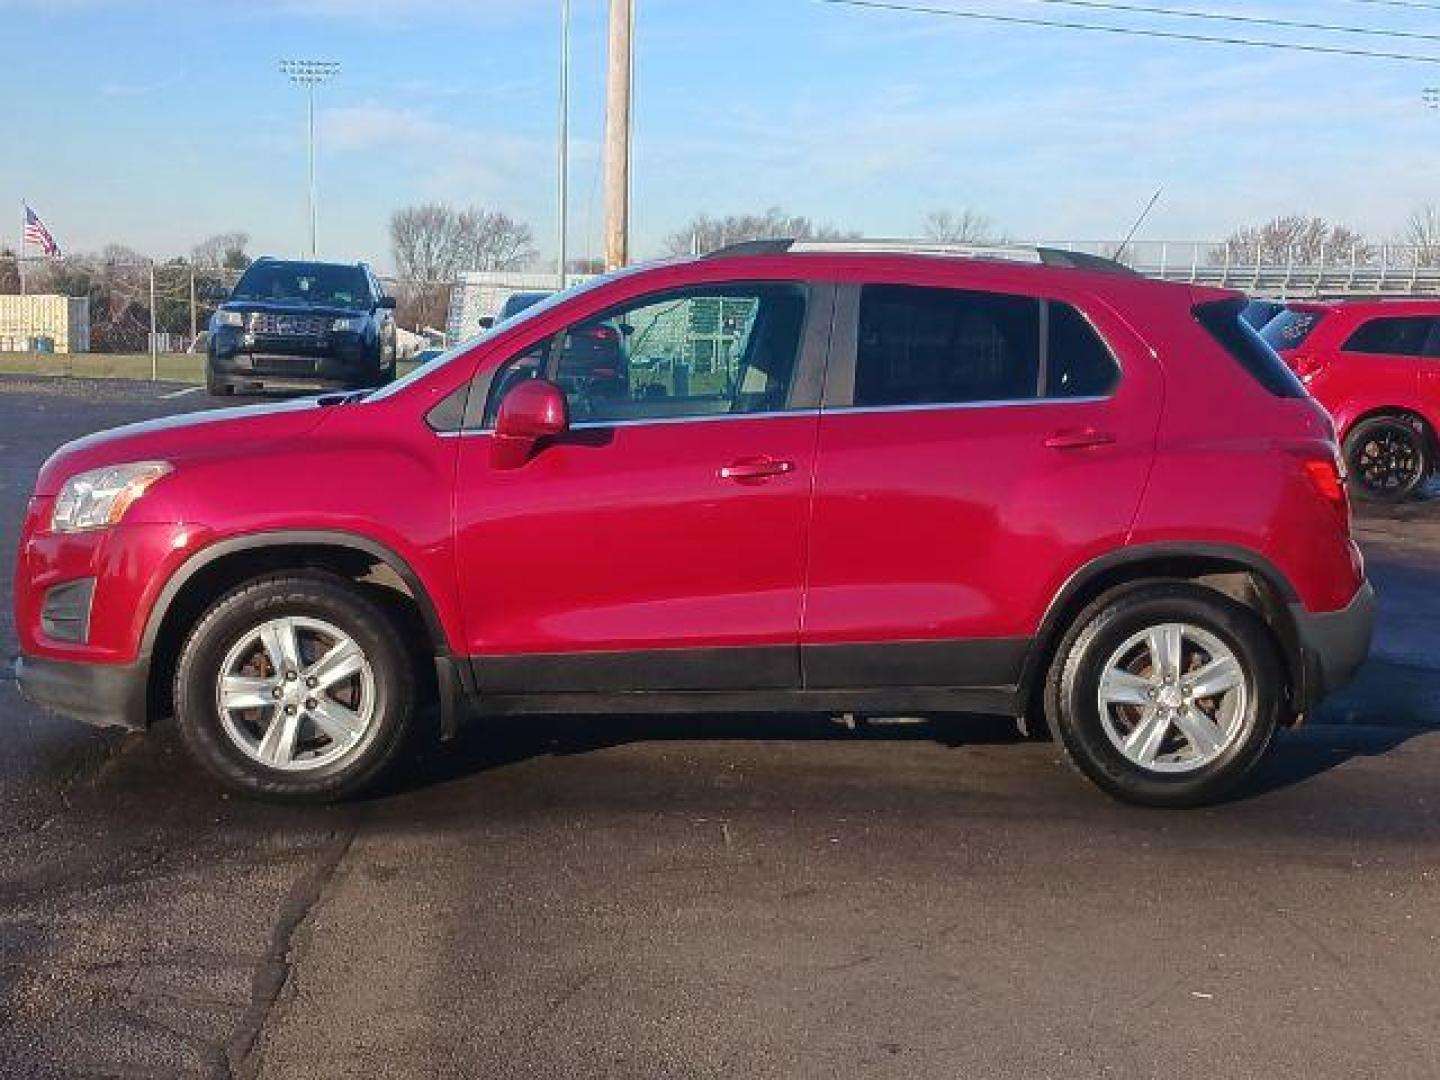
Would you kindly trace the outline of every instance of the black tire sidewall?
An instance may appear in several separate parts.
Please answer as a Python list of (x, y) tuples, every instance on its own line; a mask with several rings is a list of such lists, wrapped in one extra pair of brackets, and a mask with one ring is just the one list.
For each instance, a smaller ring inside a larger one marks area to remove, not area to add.
[[(237, 588), (217, 602), (198, 623), (182, 651), (175, 675), (175, 707), (177, 723), (185, 747), (226, 786), (248, 795), (284, 801), (329, 801), (348, 797), (375, 781), (395, 757), (408, 731), (415, 693), (411, 661), (386, 613), (340, 578), (316, 573), (260, 579)], [(245, 633), (267, 620), (285, 616), (309, 617), (329, 622), (350, 636), (365, 653), (374, 673), (376, 700), (375, 724), (361, 753), (313, 771), (290, 773), (269, 769), (245, 755), (224, 732), (214, 695), (219, 669), (226, 654)]]
[[(1058, 653), (1050, 691), (1050, 720), (1073, 764), (1099, 787), (1123, 801), (1152, 806), (1192, 806), (1217, 801), (1235, 788), (1263, 755), (1275, 732), (1283, 699), (1284, 673), (1270, 632), (1251, 610), (1210, 589), (1184, 584), (1145, 587), (1098, 603), (1082, 614)], [(1148, 627), (1167, 622), (1185, 622), (1210, 632), (1232, 650), (1249, 677), (1251, 691), (1242, 733), (1217, 760), (1192, 773), (1160, 775), (1129, 762), (1104, 731), (1097, 700), (1100, 677), (1109, 658), (1130, 637)]]
[[(1380, 416), (1363, 421), (1355, 426), (1345, 439), (1344, 452), (1347, 467), (1356, 493), (1364, 499), (1383, 502), (1397, 502), (1410, 498), (1426, 482), (1433, 468), (1434, 462), (1430, 434), (1419, 421), (1412, 421), (1400, 416)], [(1415, 441), (1419, 460), (1417, 475), (1402, 487), (1390, 490), (1372, 488), (1365, 483), (1358, 458), (1364, 443), (1378, 434), (1390, 430), (1400, 431)]]

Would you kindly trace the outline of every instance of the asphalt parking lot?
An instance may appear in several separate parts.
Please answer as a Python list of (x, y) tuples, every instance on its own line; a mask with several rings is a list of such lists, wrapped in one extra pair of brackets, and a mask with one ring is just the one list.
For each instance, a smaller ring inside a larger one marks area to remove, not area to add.
[[(273, 808), (224, 797), (186, 762), (168, 725), (140, 738), (102, 734), (37, 712), (0, 682), (0, 1076), (523, 1077), (1437, 1077), (1440, 1063), (1440, 496), (1393, 512), (1363, 514), (1359, 527), (1383, 608), (1377, 651), (1357, 682), (1307, 728), (1284, 735), (1243, 797), (1204, 812), (1146, 812), (1114, 805), (1067, 769), (1051, 746), (1019, 742), (1009, 723), (966, 718), (848, 730), (823, 718), (532, 720), (474, 726), (447, 752), (418, 752), (390, 792), (330, 810)], [(0, 378), (0, 553), (9, 576), (21, 511), (39, 462), (62, 441), (115, 424), (209, 405), (178, 387)], [(7, 658), (16, 649), (7, 589), (1, 626)]]

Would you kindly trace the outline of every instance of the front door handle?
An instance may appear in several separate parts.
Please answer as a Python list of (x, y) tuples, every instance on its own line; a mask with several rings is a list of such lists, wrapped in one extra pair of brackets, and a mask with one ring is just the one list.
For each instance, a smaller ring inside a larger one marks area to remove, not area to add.
[(1111, 445), (1118, 441), (1113, 433), (1089, 428), (1058, 431), (1043, 442), (1046, 448), (1061, 450), (1082, 449)]
[(795, 471), (795, 462), (780, 460), (765, 456), (740, 459), (719, 470), (720, 478), (741, 483), (758, 483), (774, 477), (785, 475)]

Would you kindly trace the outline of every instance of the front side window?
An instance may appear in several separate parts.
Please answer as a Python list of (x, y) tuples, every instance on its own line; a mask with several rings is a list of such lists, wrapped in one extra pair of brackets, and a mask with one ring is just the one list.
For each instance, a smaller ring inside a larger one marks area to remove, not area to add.
[(490, 425), (504, 395), (520, 380), (545, 377), (564, 389), (574, 423), (600, 423), (771, 412), (786, 409), (803, 335), (807, 294), (802, 287), (785, 284), (705, 286), (655, 295), (578, 323), (508, 362), (494, 380), (485, 422)]
[(1112, 353), (1081, 314), (1067, 304), (1027, 297), (946, 289), (899, 286), (865, 287), (861, 297), (854, 404), (858, 407), (1012, 402), (1104, 396), (1113, 390), (1121, 374)]
[(1343, 352), (1382, 355), (1414, 356), (1418, 357), (1424, 354), (1433, 321), (1426, 317), (1375, 318), (1361, 326), (1343, 346)]

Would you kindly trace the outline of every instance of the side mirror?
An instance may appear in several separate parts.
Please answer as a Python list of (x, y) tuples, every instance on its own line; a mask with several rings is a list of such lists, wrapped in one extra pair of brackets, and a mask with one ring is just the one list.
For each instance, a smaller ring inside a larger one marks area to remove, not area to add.
[(568, 407), (564, 393), (558, 385), (545, 380), (530, 380), (518, 384), (504, 396), (497, 415), (494, 436), (494, 463), (497, 468), (510, 469), (521, 467), (531, 459), (540, 441), (565, 433), (569, 428)]
[(487, 331), (491, 329), (496, 325), (496, 318), (487, 316), (479, 319), (478, 323), (479, 329)]
[(627, 323), (622, 323), (618, 325), (620, 333), (626, 337), (632, 336), (635, 332), (635, 327)]
[(225, 303), (230, 297), (232, 290), (221, 284), (212, 284), (203, 289), (201, 299), (216, 304)]
[(394, 310), (397, 305), (396, 299), (392, 296), (383, 296), (377, 302), (376, 307), (380, 309)]

